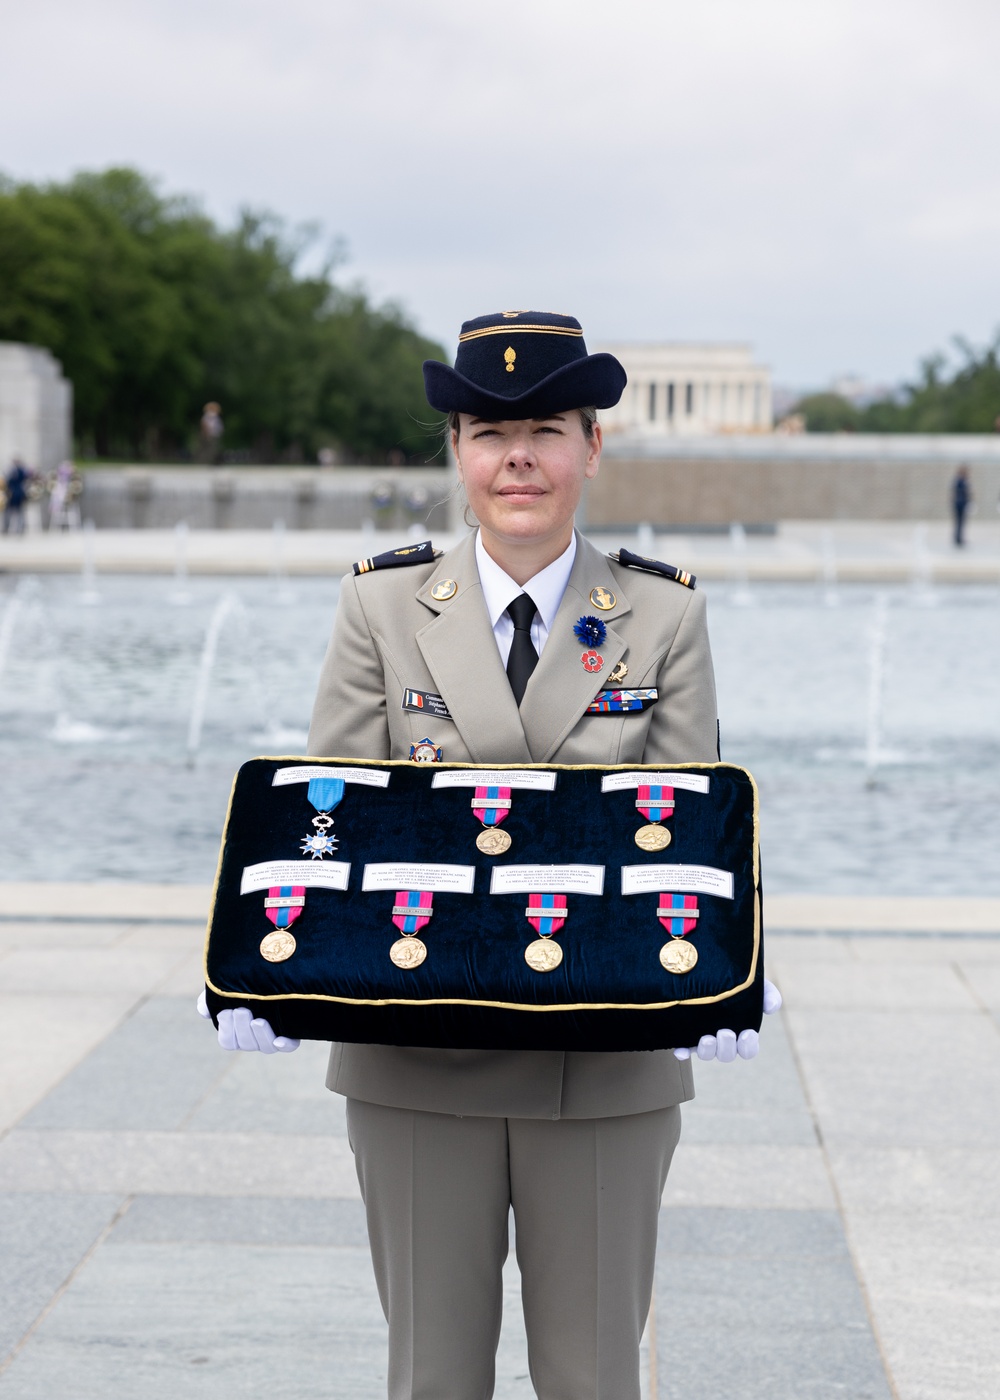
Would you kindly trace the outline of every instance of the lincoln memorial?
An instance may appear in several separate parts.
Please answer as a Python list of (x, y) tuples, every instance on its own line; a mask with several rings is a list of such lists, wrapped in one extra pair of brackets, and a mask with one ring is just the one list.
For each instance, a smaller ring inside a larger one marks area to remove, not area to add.
[(616, 407), (603, 411), (600, 417), (606, 433), (650, 436), (675, 435), (693, 436), (721, 433), (768, 432), (772, 427), (771, 381), (769, 368), (755, 362), (751, 346), (743, 343), (613, 343), (599, 344), (592, 349), (613, 353), (625, 367), (629, 382), (622, 400)]

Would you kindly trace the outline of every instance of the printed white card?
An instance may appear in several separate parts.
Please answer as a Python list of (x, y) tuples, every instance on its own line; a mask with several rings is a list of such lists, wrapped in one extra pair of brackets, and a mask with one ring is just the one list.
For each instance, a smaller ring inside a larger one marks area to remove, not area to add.
[(606, 792), (634, 789), (641, 785), (661, 785), (708, 794), (710, 783), (709, 775), (675, 772), (624, 772), (606, 775), (602, 778), (601, 791)]
[(598, 896), (603, 893), (605, 867), (600, 865), (582, 865), (517, 865), (495, 866), (492, 872), (490, 892), (494, 894), (533, 893), (573, 893)]
[(386, 862), (366, 864), (361, 890), (368, 891), (412, 889), (428, 891), (469, 894), (473, 893), (476, 867), (449, 864)]
[(272, 786), (282, 786), (308, 782), (315, 778), (341, 778), (344, 782), (384, 788), (388, 786), (390, 779), (389, 770), (317, 765), (303, 765), (296, 767), (287, 767), (276, 770), (272, 782)]
[(334, 861), (315, 861), (311, 859), (299, 861), (280, 861), (264, 862), (245, 867), (242, 873), (240, 893), (244, 894), (276, 886), (290, 886), (294, 885), (343, 891), (347, 889), (351, 866), (350, 862)]
[(621, 891), (623, 896), (651, 891), (687, 893), (702, 893), (730, 899), (734, 899), (734, 878), (732, 872), (710, 867), (675, 864), (671, 865), (641, 865), (621, 867)]
[(551, 772), (524, 770), (454, 770), (434, 774), (431, 786), (435, 788), (490, 786), (504, 786), (514, 789), (523, 789), (541, 791), (553, 791), (556, 785), (557, 773)]

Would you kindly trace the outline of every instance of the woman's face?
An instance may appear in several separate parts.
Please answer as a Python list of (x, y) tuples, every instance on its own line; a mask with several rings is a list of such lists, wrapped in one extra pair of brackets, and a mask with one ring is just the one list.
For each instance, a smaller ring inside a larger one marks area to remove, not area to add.
[(513, 544), (569, 535), (585, 481), (597, 475), (603, 441), (600, 426), (595, 424), (592, 437), (585, 436), (579, 414), (572, 410), (545, 419), (492, 422), (461, 413), (459, 434), (453, 436), (453, 447), (470, 506), (485, 532)]

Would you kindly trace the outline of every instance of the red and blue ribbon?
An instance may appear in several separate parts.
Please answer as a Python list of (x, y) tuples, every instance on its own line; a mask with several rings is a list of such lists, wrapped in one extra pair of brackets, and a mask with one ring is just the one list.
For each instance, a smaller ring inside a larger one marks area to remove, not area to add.
[(696, 929), (698, 922), (698, 905), (696, 896), (673, 893), (662, 893), (659, 898), (658, 917), (661, 923), (674, 938), (682, 937)]
[(526, 913), (529, 921), (540, 936), (548, 936), (557, 932), (563, 927), (567, 914), (567, 900), (564, 894), (533, 894), (529, 895)]
[(666, 785), (638, 785), (638, 795), (636, 806), (640, 813), (650, 822), (659, 822), (672, 816), (674, 807), (674, 789)]
[(397, 891), (393, 914), (393, 922), (402, 934), (414, 935), (428, 923), (432, 913), (433, 893), (429, 891)]
[(489, 786), (476, 786), (473, 802), (473, 815), (485, 826), (498, 826), (504, 821), (510, 809), (511, 801), (511, 787)]
[(658, 688), (646, 688), (642, 689), (626, 690), (608, 689), (599, 691), (588, 707), (586, 713), (591, 714), (606, 714), (645, 710), (658, 701)]
[(305, 886), (280, 886), (269, 888), (265, 903), (265, 915), (277, 930), (290, 927), (302, 913), (305, 900)]

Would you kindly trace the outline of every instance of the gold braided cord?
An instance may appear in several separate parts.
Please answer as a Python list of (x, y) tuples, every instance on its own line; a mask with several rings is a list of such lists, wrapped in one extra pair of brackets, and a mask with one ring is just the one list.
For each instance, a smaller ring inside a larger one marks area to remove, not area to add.
[(574, 337), (583, 337), (582, 329), (565, 328), (537, 325), (524, 325), (509, 323), (500, 326), (484, 328), (460, 334), (459, 343), (486, 336), (499, 335), (509, 336), (522, 333), (534, 333), (558, 335)]

